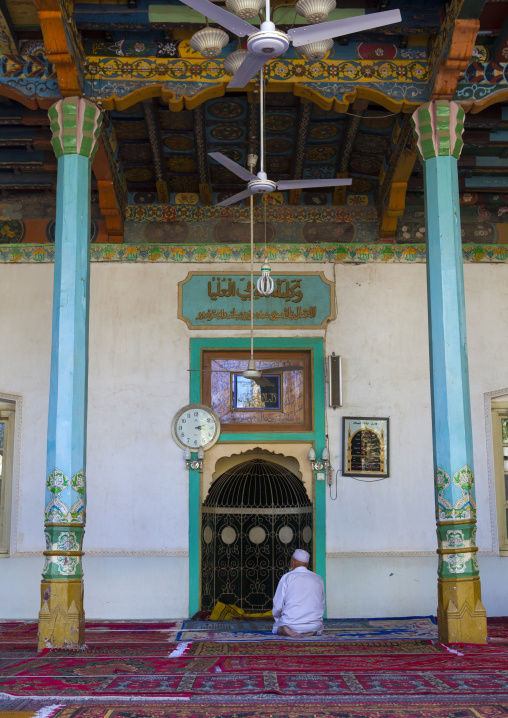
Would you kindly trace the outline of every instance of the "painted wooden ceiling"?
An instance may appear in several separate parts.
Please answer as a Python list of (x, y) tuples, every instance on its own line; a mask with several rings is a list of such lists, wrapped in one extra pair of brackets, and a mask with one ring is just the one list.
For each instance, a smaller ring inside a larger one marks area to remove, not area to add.
[[(479, 21), (469, 58), (460, 65), (452, 95), (468, 109), (459, 174), (463, 215), (468, 237), (475, 224), (484, 225), (485, 241), (491, 240), (490, 223), (504, 224), (508, 190), (508, 1), (467, 0), (463, 2), (374, 0), (353, 0), (346, 5), (360, 13), (400, 7), (403, 23), (338, 40), (324, 62), (309, 63), (291, 48), (284, 57), (267, 65), (267, 91), (265, 105), (265, 167), (270, 179), (324, 179), (345, 176), (354, 180), (350, 188), (277, 192), (256, 202), (283, 208), (345, 208), (384, 221), (393, 181), (400, 181), (400, 156), (406, 156), (403, 204), (384, 228), (384, 236), (395, 236), (397, 241), (422, 241), (423, 171), (414, 154), (408, 117), (418, 102), (428, 100), (439, 83), (439, 70), (452, 56), (458, 23)], [(120, 220), (137, 215), (149, 219), (154, 208), (181, 207), (210, 207), (246, 187), (244, 182), (209, 158), (207, 153), (219, 150), (245, 167), (248, 153), (260, 155), (259, 86), (252, 82), (245, 90), (226, 91), (220, 63), (242, 44), (233, 35), (217, 60), (207, 61), (189, 49), (189, 37), (204, 24), (204, 19), (177, 0), (107, 0), (103, 2), (59, 3), (62, 18), (76, 31), (66, 44), (78, 47), (74, 59), (85, 94), (105, 107), (110, 179)], [(38, 0), (7, 0), (1, 15), (12, 46), (4, 39), (0, 59), (0, 188), (4, 196), (21, 196), (40, 191), (51, 201), (57, 179), (46, 110), (59, 96), (64, 72), (49, 44)], [(275, 3), (278, 27), (285, 29), (306, 20), (298, 17), (290, 3)], [(359, 236), (352, 221), (337, 229), (342, 242)], [(96, 171), (92, 189), (101, 209), (105, 201), (97, 196), (106, 180)], [(447, 27), (447, 18), (455, 12), (455, 29)]]

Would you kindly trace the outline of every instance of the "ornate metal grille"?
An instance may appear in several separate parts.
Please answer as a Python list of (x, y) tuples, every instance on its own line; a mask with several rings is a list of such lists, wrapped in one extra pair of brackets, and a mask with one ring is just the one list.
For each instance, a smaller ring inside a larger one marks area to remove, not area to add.
[(210, 610), (218, 600), (236, 605), (247, 610), (258, 611), (269, 610), (280, 577), (288, 570), (291, 556), (296, 548), (305, 548), (312, 555), (312, 506), (302, 481), (283, 466), (259, 458), (232, 467), (214, 481), (202, 509), (202, 610)]

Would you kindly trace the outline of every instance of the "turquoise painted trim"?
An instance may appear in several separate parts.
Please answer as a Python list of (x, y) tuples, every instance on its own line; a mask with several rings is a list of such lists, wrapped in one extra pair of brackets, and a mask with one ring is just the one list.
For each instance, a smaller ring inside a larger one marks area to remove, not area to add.
[[(327, 481), (317, 481), (315, 475), (314, 480), (314, 514), (315, 572), (322, 576), (326, 588), (326, 491)], [(325, 416), (325, 396), (323, 343), (318, 357), (315, 353), (314, 359), (313, 376), (315, 436), (315, 447), (316, 455), (320, 457), (325, 445), (326, 439)]]
[[(89, 287), (90, 279), (90, 248), (89, 237), (90, 215), (90, 162), (88, 158), (80, 155), (67, 155), (58, 158), (57, 211), (56, 215), (55, 254), (50, 385), (47, 442), (47, 478), (56, 468), (70, 478), (85, 470), (86, 459)], [(84, 490), (79, 495), (67, 481), (68, 487), (59, 493), (58, 499), (69, 507), (84, 498)], [(47, 487), (46, 504), (54, 497)]]
[[(322, 337), (296, 338), (263, 338), (256, 339), (254, 348), (289, 350), (290, 349), (311, 349), (313, 353), (313, 381), (312, 385), (314, 420), (314, 430), (309, 432), (284, 433), (280, 432), (256, 432), (239, 434), (228, 432), (221, 433), (219, 441), (226, 442), (234, 441), (238, 443), (247, 442), (305, 441), (314, 443), (316, 454), (319, 456), (325, 444), (325, 398), (324, 375), (324, 346)], [(199, 486), (195, 487), (191, 474), (198, 472), (189, 471), (189, 615), (197, 612), (200, 596), (200, 533), (199, 528), (200, 506)], [(314, 516), (315, 526), (314, 533), (315, 571), (326, 581), (326, 481), (314, 481)], [(250, 339), (226, 338), (198, 338), (190, 340), (190, 369), (201, 369), (201, 351), (205, 349), (250, 349)], [(201, 403), (201, 374), (195, 370), (191, 373), (190, 386), (190, 403)]]
[[(189, 570), (189, 616), (193, 616), (199, 609), (200, 603), (200, 576), (199, 572), (200, 558), (200, 472), (189, 468), (189, 567), (197, 565), (199, 570), (195, 571)], [(191, 457), (197, 459), (197, 455)]]
[(477, 177), (469, 178), (465, 177), (465, 187), (469, 189), (482, 188), (497, 188), (506, 189), (508, 184), (506, 178), (502, 177), (492, 177), (494, 176), (484, 177), (479, 176)]

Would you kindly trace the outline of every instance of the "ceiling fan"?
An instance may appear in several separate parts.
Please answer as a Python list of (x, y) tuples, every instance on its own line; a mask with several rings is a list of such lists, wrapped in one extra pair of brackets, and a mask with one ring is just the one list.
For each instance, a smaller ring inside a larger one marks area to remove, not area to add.
[(243, 19), (207, 0), (182, 0), (182, 2), (240, 37), (248, 36), (247, 45), (248, 54), (228, 84), (228, 88), (243, 88), (269, 60), (279, 56), (286, 52), (292, 41), (294, 47), (355, 33), (395, 23), (401, 22), (401, 15), (398, 9), (313, 24), (297, 28), (289, 29), (287, 33), (280, 31), (270, 19), (270, 0), (266, 0), (265, 18), (259, 29)]
[(347, 186), (352, 184), (352, 178), (332, 179), (305, 179), (274, 181), (269, 179), (264, 169), (265, 162), (264, 133), (264, 95), (263, 70), (261, 70), (260, 85), (260, 170), (256, 175), (220, 152), (210, 152), (208, 155), (242, 179), (248, 182), (247, 189), (228, 198), (218, 204), (225, 207), (257, 194), (265, 194), (280, 190), (287, 190), (308, 188), (312, 189), (326, 187)]
[[(242, 371), (229, 369), (218, 363), (220, 369), (201, 369), (188, 371), (200, 371), (210, 373), (231, 373), (240, 374), (245, 378), (251, 380), (260, 386), (273, 386), (266, 376), (291, 371), (303, 371), (304, 367), (297, 364), (281, 365), (258, 370), (254, 356), (254, 219), (253, 194), (260, 192), (272, 192), (277, 185), (266, 178), (266, 173), (260, 171), (256, 176), (221, 153), (208, 153), (215, 159), (242, 178), (254, 178), (248, 183), (250, 188), (254, 181), (259, 183), (264, 182), (269, 185), (271, 189), (248, 189), (241, 193), (229, 198), (219, 205), (226, 206), (250, 196), (250, 281), (249, 285), (250, 295), (250, 358), (246, 369)], [(262, 74), (260, 79), (261, 145), (261, 169), (264, 165), (263, 114), (263, 102), (264, 94)], [(341, 180), (333, 180), (301, 181), (305, 187), (318, 186), (329, 186), (333, 183), (350, 184), (352, 179), (343, 179)], [(303, 186), (298, 179), (298, 183), (298, 187)], [(254, 155), (254, 164), (257, 159)], [(279, 189), (282, 183), (278, 183)], [(293, 182), (292, 187), (296, 186)]]

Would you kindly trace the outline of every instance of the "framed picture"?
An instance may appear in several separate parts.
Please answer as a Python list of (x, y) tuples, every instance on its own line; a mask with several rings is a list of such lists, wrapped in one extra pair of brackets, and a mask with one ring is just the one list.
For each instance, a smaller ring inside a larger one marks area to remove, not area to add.
[(343, 417), (343, 476), (359, 476), (385, 478), (389, 476), (389, 418), (371, 418)]
[(251, 379), (246, 378), (240, 373), (233, 373), (232, 371), (231, 376), (232, 390), (231, 388), (232, 411), (246, 411), (281, 410), (282, 404), (282, 374), (264, 374), (263, 376), (267, 383), (261, 386)]
[[(243, 433), (257, 431), (282, 432), (313, 432), (314, 424), (312, 405), (312, 372), (313, 360), (312, 349), (286, 350), (257, 348), (255, 354), (256, 366), (266, 372), (265, 377), (269, 383), (262, 387), (255, 382), (244, 377), (242, 373), (247, 367), (250, 356), (249, 350), (203, 348), (201, 352), (201, 401), (218, 413), (223, 431)], [(293, 368), (286, 371), (281, 371), (285, 366)], [(268, 371), (273, 367), (273, 373)]]

